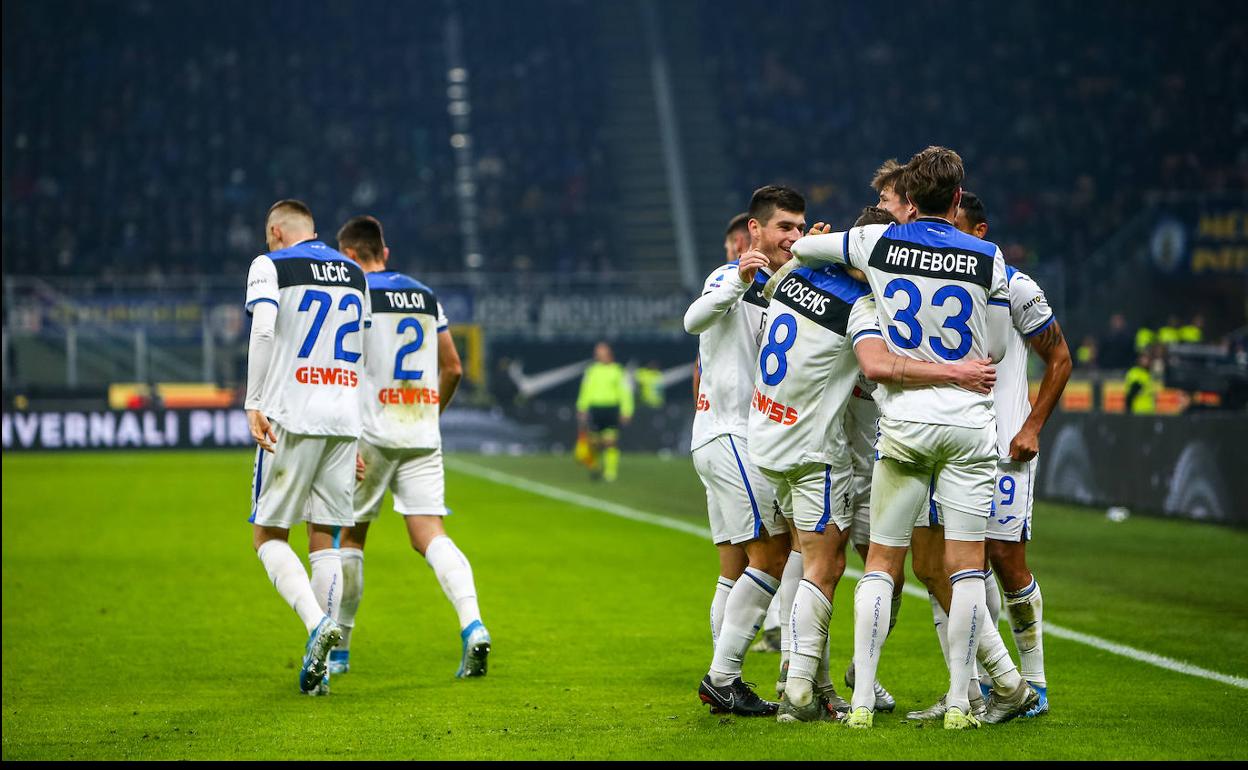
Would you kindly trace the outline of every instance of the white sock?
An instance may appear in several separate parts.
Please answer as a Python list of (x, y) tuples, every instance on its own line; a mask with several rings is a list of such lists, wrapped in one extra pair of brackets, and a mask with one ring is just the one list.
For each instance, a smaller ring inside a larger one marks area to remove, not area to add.
[(803, 579), (797, 587), (791, 615), (791, 629), (792, 651), (785, 693), (793, 705), (802, 706), (810, 702), (817, 674), (825, 657), (828, 635), (828, 628), (833, 609), (832, 604), (816, 585)]
[(710, 619), (713, 647), (717, 641), (723, 621), (724, 609), (730, 592), (736, 581), (720, 576), (717, 580), (715, 592), (711, 606), (711, 614)]
[(779, 592), (777, 592), (777, 596), (773, 597), (766, 613), (762, 628), (763, 632), (781, 628), (782, 624), (780, 621), (780, 611)]
[(979, 638), (977, 654), (977, 660), (986, 673), (986, 679), (991, 680), (994, 689), (1002, 693), (1012, 692), (1021, 680), (1017, 669), (997, 628), (989, 624), (984, 626)]
[(903, 596), (899, 594), (893, 597), (891, 603), (891, 609), (888, 631), (890, 635), (897, 622), (899, 615), (899, 611), (901, 607)]
[(946, 699), (946, 705), (951, 708), (958, 707), (964, 713), (969, 713), (969, 687), (979, 645), (979, 639), (987, 623), (985, 603), (984, 574), (981, 570), (969, 569), (956, 572), (951, 576), (952, 594), (948, 625), (950, 687)]
[(1042, 620), (1042, 597), (1039, 585), (1033, 577), (1031, 584), (1020, 591), (1006, 594), (1006, 607), (1014, 637), (1020, 656), (1020, 666), (1023, 677), (1029, 681), (1042, 687), (1046, 686), (1043, 655)]
[(341, 559), (338, 548), (329, 548), (309, 553), (309, 560), (311, 575), (310, 583), (318, 602), (325, 614), (336, 622), (338, 618), (343, 576)]
[(773, 605), (778, 604), (780, 608), (780, 615), (783, 621), (781, 625), (781, 668), (789, 660), (792, 645), (790, 639), (792, 631), (791, 619), (792, 609), (798, 586), (802, 579), (803, 567), (802, 553), (795, 551), (790, 551), (781, 579), (780, 587)]
[(730, 683), (741, 675), (743, 658), (760, 626), (769, 604), (779, 587), (780, 582), (763, 571), (748, 566), (742, 577), (736, 581), (725, 605), (723, 621), (709, 672), (712, 685), (723, 686)]
[(342, 640), (336, 649), (349, 650), (351, 637), (359, 604), (364, 591), (363, 550), (356, 548), (339, 548), (342, 563), (343, 579), (341, 599), (339, 606), (339, 624), (342, 628)]
[(287, 542), (279, 540), (269, 540), (260, 546), (257, 553), (272, 583), (284, 600), (296, 611), (309, 633), (318, 625), (325, 614), (317, 600), (304, 567)]
[[(990, 624), (994, 627), (998, 627), (1001, 605), (1001, 593), (993, 571), (989, 568), (985, 573), (986, 605)], [(982, 664), (977, 664), (978, 679), (987, 681), (990, 677)]]
[(935, 595), (929, 592), (929, 601), (932, 611), (934, 624), (942, 652), (942, 654), (947, 666), (949, 658), (949, 645), (947, 632), (949, 619), (948, 615), (939, 603)]
[(449, 537), (442, 535), (432, 539), (425, 552), (424, 556), (458, 615), (461, 630), (475, 621), (481, 620), (471, 566), (466, 558)]
[(867, 572), (856, 585), (854, 605), (855, 609), (854, 622), (855, 645), (854, 654), (856, 685), (851, 703), (854, 709), (864, 707), (874, 710), (875, 696), (873, 685), (877, 678), (880, 655), (886, 638), (891, 612), (891, 603), (894, 583), (890, 575), (883, 572)]

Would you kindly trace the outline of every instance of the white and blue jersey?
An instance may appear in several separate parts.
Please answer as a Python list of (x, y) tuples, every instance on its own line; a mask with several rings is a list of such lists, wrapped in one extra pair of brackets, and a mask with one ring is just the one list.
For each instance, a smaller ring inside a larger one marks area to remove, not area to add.
[[(806, 236), (793, 243), (793, 254), (806, 265), (847, 264), (865, 272), (875, 298), (884, 339), (892, 353), (928, 362), (947, 364), (968, 360), (992, 358), (993, 346), (1005, 336), (988, 314), (990, 304), (1009, 306), (1004, 259), (996, 245), (958, 231), (949, 221), (927, 216), (908, 224), (869, 225), (835, 233)], [(882, 383), (879, 388), (881, 415), (894, 420), (975, 428), (986, 427), (994, 421), (993, 398), (951, 385), (907, 389)]]
[(441, 446), (439, 423), (440, 405), (437, 334), (448, 330), (448, 321), (433, 291), (410, 276), (394, 271), (367, 273), (367, 285), (375, 321), (365, 341), (364, 382), (360, 390), (363, 403), (363, 439), (373, 446), (396, 449), (435, 449)]
[(1031, 412), (1027, 371), (1028, 339), (1043, 331), (1056, 321), (1044, 293), (1032, 278), (1017, 269), (1007, 266), (1006, 272), (1009, 295), (1009, 305), (1012, 328), (1007, 336), (1005, 357), (997, 366), (997, 380), (993, 393), (996, 410), (999, 452), (1002, 459), (1008, 459), (1010, 443), (1022, 427)]
[(868, 287), (850, 278), (840, 266), (797, 268), (782, 279), (768, 306), (766, 324), (754, 373), (754, 388), (749, 416), (749, 442), (751, 458), (759, 467), (783, 472), (812, 462), (833, 465), (848, 471), (850, 460), (843, 435), (842, 416), (860, 370), (850, 340), (881, 334)]
[(364, 272), (354, 261), (314, 239), (254, 259), (249, 271), (245, 305), (250, 313), (258, 303), (271, 303), (278, 308), (272, 355), (261, 393), (259, 410), (285, 430), (302, 435), (358, 438), (362, 427), (359, 403), (359, 391), (364, 343), (362, 329), (370, 325), (370, 304)]

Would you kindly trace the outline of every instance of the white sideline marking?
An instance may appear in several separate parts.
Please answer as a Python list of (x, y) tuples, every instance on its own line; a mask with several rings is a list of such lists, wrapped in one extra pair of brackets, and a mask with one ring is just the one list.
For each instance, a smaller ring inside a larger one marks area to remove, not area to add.
[[(527, 479), (453, 458), (447, 457), (444, 464), (450, 469), (545, 497), (590, 508), (622, 518), (654, 525), (707, 539), (711, 537), (710, 529), (667, 516), (647, 512)], [(1116, 655), (1171, 671), (1248, 690), (1248, 678), (1233, 676), (1073, 630), (1045, 621), (1044, 632), (1054, 637), (1074, 641)], [(903, 588), (903, 593), (918, 598), (927, 599), (927, 592), (908, 583)], [(862, 577), (862, 571), (848, 566), (845, 575), (856, 578)]]

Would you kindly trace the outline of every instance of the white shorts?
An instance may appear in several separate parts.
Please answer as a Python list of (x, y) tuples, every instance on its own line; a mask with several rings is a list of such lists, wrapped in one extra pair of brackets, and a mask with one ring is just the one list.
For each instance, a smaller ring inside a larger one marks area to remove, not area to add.
[(853, 521), (851, 531), (851, 541), (854, 546), (865, 546), (869, 544), (870, 536), (870, 503), (871, 477), (870, 464), (865, 475), (856, 469), (850, 483), (853, 514)]
[(774, 485), (778, 504), (783, 515), (800, 531), (823, 533), (830, 522), (842, 532), (848, 531), (855, 520), (851, 493), (852, 469), (837, 471), (825, 463), (808, 463), (786, 472), (760, 469), (765, 477)]
[(749, 460), (747, 443), (744, 438), (727, 435), (721, 435), (692, 451), (694, 466), (706, 489), (708, 514), (713, 542), (739, 544), (759, 538), (763, 533), (776, 534), (787, 531), (787, 526), (778, 510), (772, 485)]
[(378, 517), (387, 488), (393, 493), (395, 511), (402, 515), (446, 516), (448, 512), (445, 506), (445, 486), (442, 449), (395, 449), (376, 447), (361, 439), (358, 449), (365, 463), (365, 479), (356, 485), (354, 497), (354, 522), (360, 523), (374, 520)]
[(274, 422), (272, 427), (277, 438), (272, 455), (258, 447), (254, 465), (252, 494), (253, 504), (249, 521), (260, 526), (290, 529), (304, 521), (319, 525), (352, 526), (352, 497), (357, 439), (350, 437), (308, 436), (286, 431)]
[(1013, 542), (1028, 542), (1031, 538), (1033, 499), (1033, 487), (1038, 457), (1027, 462), (1003, 461), (998, 464), (996, 487), (995, 511), (988, 521), (986, 536), (991, 539)]
[(912, 529), (925, 518), (931, 523), (933, 515), (945, 526), (946, 540), (982, 541), (993, 505), (993, 491), (995, 487), (997, 452), (994, 423), (981, 429), (893, 420), (882, 416), (872, 488), (872, 542), (899, 547), (909, 546)]

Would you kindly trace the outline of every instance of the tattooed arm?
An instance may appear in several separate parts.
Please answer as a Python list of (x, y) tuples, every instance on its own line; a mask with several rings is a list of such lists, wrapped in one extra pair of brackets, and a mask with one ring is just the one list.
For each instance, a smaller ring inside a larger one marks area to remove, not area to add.
[(1029, 461), (1037, 455), (1039, 447), (1039, 433), (1054, 409), (1068, 381), (1072, 367), (1072, 359), (1059, 323), (1054, 320), (1028, 340), (1031, 347), (1044, 362), (1045, 370), (1036, 401), (1028, 418), (1018, 433), (1011, 441), (1010, 450), (1011, 458), (1018, 461)]

